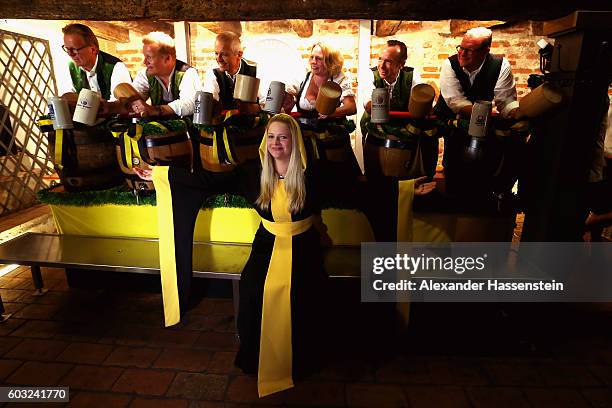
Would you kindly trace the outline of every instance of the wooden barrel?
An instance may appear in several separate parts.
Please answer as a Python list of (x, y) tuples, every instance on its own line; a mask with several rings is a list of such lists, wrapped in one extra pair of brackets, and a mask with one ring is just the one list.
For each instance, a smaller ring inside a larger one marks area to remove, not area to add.
[(504, 119), (497, 117), (493, 119), (489, 135), (484, 138), (470, 137), (465, 129), (466, 123), (454, 130), (445, 146), (445, 175), (447, 191), (453, 195), (487, 196), (492, 193), (499, 194), (510, 193), (515, 183), (523, 170), (526, 153), (526, 140), (529, 133), (528, 123)]
[(416, 163), (419, 159), (419, 152), (418, 137), (411, 140), (401, 140), (394, 136), (390, 135), (386, 138), (382, 138), (374, 135), (368, 135), (364, 148), (364, 163), (366, 176), (382, 176), (404, 178), (408, 178), (411, 174), (411, 170), (416, 166), (421, 174), (421, 165)]
[(368, 124), (368, 132), (364, 146), (364, 163), (366, 176), (378, 176), (395, 177), (403, 179), (420, 177), (425, 175), (433, 176), (437, 160), (438, 148), (437, 129), (430, 123), (424, 122), (418, 124), (418, 127), (410, 123), (393, 127), (394, 134), (385, 132), (382, 125)]
[[(199, 145), (199, 150), (202, 167), (206, 170), (214, 172), (225, 172), (230, 171), (235, 168), (235, 165), (245, 161), (259, 158), (258, 150), (266, 127), (262, 124), (252, 122), (247, 118), (241, 125), (221, 126), (216, 126), (209, 129), (211, 130), (200, 130)], [(237, 118), (234, 123), (241, 122)]]
[(94, 127), (79, 126), (74, 129), (62, 130), (62, 148), (61, 161), (56, 155), (57, 142), (56, 137), (57, 131), (49, 130), (47, 134), (49, 142), (49, 154), (62, 183), (67, 191), (98, 190), (120, 185), (122, 181), (121, 171), (116, 163), (114, 141), (112, 135), (102, 124)]
[(313, 127), (300, 122), (307, 155), (309, 160), (325, 160), (341, 164), (346, 166), (348, 171), (357, 175), (362, 174), (358, 164), (351, 145), (349, 132), (343, 127), (338, 125)]
[[(169, 121), (157, 121), (135, 126), (117, 124), (112, 128), (115, 135), (115, 156), (128, 187), (140, 191), (154, 191), (153, 183), (140, 179), (133, 170), (134, 166), (161, 165), (172, 165), (192, 170), (193, 162), (193, 149), (190, 137), (186, 129), (176, 130), (169, 130)], [(154, 133), (150, 132), (154, 129), (158, 130)]]

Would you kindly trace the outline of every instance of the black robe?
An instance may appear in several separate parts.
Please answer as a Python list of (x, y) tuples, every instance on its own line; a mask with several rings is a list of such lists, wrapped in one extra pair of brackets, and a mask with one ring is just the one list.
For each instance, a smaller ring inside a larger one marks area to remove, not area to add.
[[(225, 173), (200, 172), (193, 175), (184, 169), (170, 168), (168, 175), (171, 191), (173, 212), (176, 264), (181, 316), (187, 311), (190, 286), (192, 275), (192, 245), (195, 220), (205, 198), (212, 194), (229, 193), (243, 196), (250, 202), (262, 218), (274, 222), (271, 210), (263, 210), (254, 205), (260, 193), (261, 166), (258, 161), (251, 161), (238, 166), (234, 171)], [(317, 345), (326, 332), (325, 317), (330, 315), (326, 308), (328, 277), (323, 268), (323, 257), (319, 234), (313, 225), (304, 232), (292, 237), (291, 309), (293, 361), (293, 377), (298, 378), (314, 369), (317, 362), (316, 353), (321, 349)], [(248, 373), (256, 373), (258, 368), (262, 308), (264, 287), (274, 243), (275, 237), (260, 224), (254, 239), (250, 256), (241, 275), (238, 323), (240, 346), (236, 359), (236, 365)], [(310, 164), (305, 172), (306, 198), (304, 207), (298, 214), (292, 214), (292, 221), (299, 221), (320, 213), (322, 200), (337, 197), (344, 201), (355, 196), (357, 183), (354, 176), (348, 175), (339, 165), (318, 162)]]

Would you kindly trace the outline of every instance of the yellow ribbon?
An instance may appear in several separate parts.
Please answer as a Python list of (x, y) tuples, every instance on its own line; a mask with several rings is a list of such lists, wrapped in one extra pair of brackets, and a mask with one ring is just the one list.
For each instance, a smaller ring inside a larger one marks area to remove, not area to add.
[(496, 136), (504, 137), (512, 135), (510, 130), (505, 130), (495, 129), (494, 133), (495, 133)]
[(216, 131), (217, 130), (213, 131), (213, 135), (212, 154), (213, 162), (215, 163), (219, 163), (219, 158), (218, 156)]
[(166, 327), (176, 324), (180, 321), (180, 307), (176, 268), (172, 198), (170, 185), (168, 177), (169, 166), (154, 166), (152, 176), (157, 198), (158, 223), (159, 229), (159, 248), (160, 268), (165, 324)]
[(161, 123), (154, 121), (150, 122), (148, 124), (156, 127), (166, 133), (168, 132), (168, 128), (161, 124)]
[[(143, 126), (139, 124), (136, 124), (136, 133), (133, 138), (129, 136), (127, 131), (111, 131), (112, 135), (116, 138), (120, 138), (123, 136), (124, 149), (125, 153), (125, 158), (126, 164), (129, 169), (133, 168), (133, 160), (132, 156), (137, 157), (140, 163), (142, 161), (141, 154), (139, 149), (138, 142), (142, 136), (143, 130)], [(153, 124), (159, 125), (160, 128), (167, 130), (164, 126), (156, 122), (150, 122)], [(133, 151), (134, 155), (131, 155)]]
[(55, 140), (54, 159), (54, 163), (60, 170), (63, 168), (62, 159), (63, 137), (63, 129), (59, 129), (55, 130)]
[(223, 121), (225, 122), (226, 121), (231, 117), (239, 113), (239, 111), (237, 110), (228, 110), (226, 113)]
[(314, 158), (318, 159), (321, 157), (320, 156), (316, 142), (317, 137), (318, 139), (318, 134), (313, 131), (307, 130), (303, 132), (304, 136), (312, 146), (312, 150), (314, 155)]
[(231, 153), (231, 149), (230, 149), (228, 136), (226, 127), (223, 130), (223, 141), (227, 156), (231, 164), (236, 164), (236, 162), (233, 157)]
[(124, 134), (124, 142), (126, 161), (128, 168), (133, 168), (133, 162), (132, 153), (135, 158), (138, 158), (139, 163), (142, 162), (141, 154), (139, 149), (138, 142), (142, 136), (143, 130), (143, 126), (139, 124), (136, 124), (136, 133), (134, 137), (129, 137), (126, 131)]
[(413, 134), (418, 135), (421, 133), (421, 129), (414, 126), (410, 124), (407, 124), (405, 127), (409, 132)]
[(435, 128), (433, 128), (429, 130), (424, 131), (424, 133), (428, 136), (432, 137), (436, 135), (438, 130), (438, 129), (434, 127)]
[(529, 122), (527, 121), (519, 121), (517, 122), (511, 126), (511, 129), (518, 131), (527, 131), (529, 128)]
[(37, 121), (38, 125), (38, 126), (42, 127), (43, 126), (52, 125), (53, 123), (51, 119), (42, 119)]
[(266, 230), (275, 236), (274, 244), (264, 286), (261, 328), (258, 379), (258, 393), (261, 397), (293, 387), (292, 371), (291, 290), (292, 262), (292, 237), (308, 230), (313, 225), (313, 216), (309, 217), (303, 220), (292, 222), (287, 206), (287, 197), (283, 182), (279, 182), (275, 189), (271, 205), (274, 219), (289, 220), (272, 222), (262, 218), (262, 224)]
[(398, 182), (398, 192), (397, 237), (397, 242), (412, 242), (412, 228), (413, 214), (412, 205), (414, 197), (414, 188), (415, 182), (414, 178), (409, 180), (402, 180)]

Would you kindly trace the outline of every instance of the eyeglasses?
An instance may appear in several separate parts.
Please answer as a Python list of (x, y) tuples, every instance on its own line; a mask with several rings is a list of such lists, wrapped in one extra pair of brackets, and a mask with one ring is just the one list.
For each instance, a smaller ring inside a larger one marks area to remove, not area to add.
[(456, 48), (457, 52), (461, 52), (470, 55), (474, 53), (483, 49), (485, 47), (480, 47), (475, 49), (471, 49), (465, 48), (460, 45), (459, 44)]
[(82, 47), (78, 48), (69, 48), (64, 45), (62, 45), (62, 48), (67, 54), (72, 55), (76, 54), (81, 50), (90, 46), (91, 45), (86, 45)]

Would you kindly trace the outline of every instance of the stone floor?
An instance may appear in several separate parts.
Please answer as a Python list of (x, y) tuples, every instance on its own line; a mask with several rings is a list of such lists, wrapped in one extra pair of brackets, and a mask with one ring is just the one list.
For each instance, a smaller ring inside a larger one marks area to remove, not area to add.
[[(70, 386), (70, 407), (230, 407), (263, 406), (446, 407), (612, 407), (612, 306), (585, 304), (413, 304), (409, 329), (403, 330), (396, 325), (393, 306), (385, 304), (360, 304), (358, 287), (344, 283), (335, 286), (337, 320), (335, 334), (321, 333), (329, 339), (330, 359), (321, 371), (299, 383), (293, 389), (262, 399), (257, 398), (255, 377), (244, 375), (232, 366), (237, 347), (234, 329), (232, 303), (221, 288), (215, 297), (204, 296), (179, 327), (163, 329), (161, 296), (153, 290), (69, 289), (63, 269), (42, 269), (48, 294), (34, 297), (29, 267), (20, 267), (0, 279), (0, 293), (12, 318), (0, 325), (0, 382), (6, 385)], [(5, 404), (22, 408), (28, 404)]]

